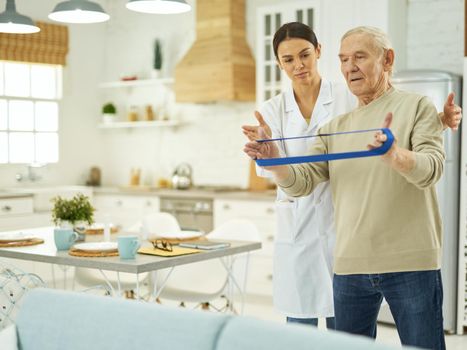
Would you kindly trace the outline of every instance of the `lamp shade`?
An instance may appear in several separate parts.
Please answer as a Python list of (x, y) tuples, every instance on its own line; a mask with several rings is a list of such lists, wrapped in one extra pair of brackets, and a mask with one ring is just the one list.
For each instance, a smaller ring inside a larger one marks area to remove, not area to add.
[(0, 13), (0, 32), (4, 33), (21, 34), (26, 34), (39, 32), (40, 28), (35, 25), (31, 18), (20, 14), (16, 12), (16, 6), (14, 0), (7, 0), (6, 7), (4, 12)]
[(182, 13), (190, 11), (191, 7), (185, 0), (129, 0), (126, 6), (130, 10), (138, 12), (156, 14), (173, 14)]
[(110, 17), (99, 4), (86, 0), (68, 0), (57, 4), (53, 10), (48, 16), (51, 19), (58, 22), (69, 23), (98, 23), (107, 21)]

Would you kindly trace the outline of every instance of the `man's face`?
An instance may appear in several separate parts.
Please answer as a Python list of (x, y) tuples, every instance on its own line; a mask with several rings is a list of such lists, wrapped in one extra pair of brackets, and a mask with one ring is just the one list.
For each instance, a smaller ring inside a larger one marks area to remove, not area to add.
[(352, 93), (359, 98), (362, 97), (375, 95), (384, 87), (388, 77), (387, 69), (385, 72), (383, 61), (385, 54), (379, 50), (372, 41), (371, 36), (364, 34), (353, 34), (342, 40), (340, 50), (339, 57), (341, 64), (341, 71)]

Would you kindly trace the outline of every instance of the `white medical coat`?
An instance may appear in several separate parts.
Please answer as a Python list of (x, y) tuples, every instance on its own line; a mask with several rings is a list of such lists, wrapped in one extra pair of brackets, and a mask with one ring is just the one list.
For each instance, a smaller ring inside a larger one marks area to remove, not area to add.
[[(275, 308), (286, 316), (300, 318), (330, 317), (334, 315), (332, 287), (332, 266), (335, 235), (332, 199), (328, 181), (320, 184), (309, 196), (296, 198), (289, 197), (278, 188), (276, 204), (277, 230), (274, 245), (273, 274), (273, 299)], [(294, 96), (292, 87), (264, 103), (260, 109), (260, 112), (271, 129), (273, 138), (278, 138), (316, 134), (320, 127), (335, 117), (348, 111), (357, 104), (343, 83), (331, 83), (323, 79), (309, 126), (302, 115)], [(305, 155), (314, 138), (277, 142), (282, 155), (291, 156)], [(259, 175), (268, 176), (267, 172), (258, 168)]]

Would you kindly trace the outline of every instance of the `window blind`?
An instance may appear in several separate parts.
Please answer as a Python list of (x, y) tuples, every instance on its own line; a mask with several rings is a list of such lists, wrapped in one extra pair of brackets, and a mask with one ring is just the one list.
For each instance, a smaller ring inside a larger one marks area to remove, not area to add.
[(68, 52), (68, 27), (66, 26), (37, 21), (36, 24), (42, 31), (32, 34), (12, 34), (0, 33), (0, 60), (17, 61), (23, 62), (38, 63), (66, 65), (66, 56)]

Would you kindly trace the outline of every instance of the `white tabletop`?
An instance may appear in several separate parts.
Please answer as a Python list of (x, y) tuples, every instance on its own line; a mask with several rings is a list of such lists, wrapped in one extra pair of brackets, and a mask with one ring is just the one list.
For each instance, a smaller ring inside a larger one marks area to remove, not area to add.
[[(44, 243), (38, 245), (22, 247), (0, 248), (0, 257), (64, 265), (83, 267), (106, 270), (133, 273), (137, 274), (195, 262), (207, 260), (256, 250), (261, 248), (261, 242), (252, 242), (230, 241), (231, 245), (227, 248), (174, 257), (162, 257), (149, 255), (137, 254), (135, 260), (124, 260), (119, 257), (101, 257), (95, 258), (70, 256), (67, 251), (57, 251), (54, 243), (53, 234), (53, 227), (42, 227), (38, 228), (13, 231), (8, 233), (23, 232), (45, 240)], [(142, 242), (142, 246), (150, 246), (150, 242)], [(116, 239), (114, 234), (112, 240)]]

